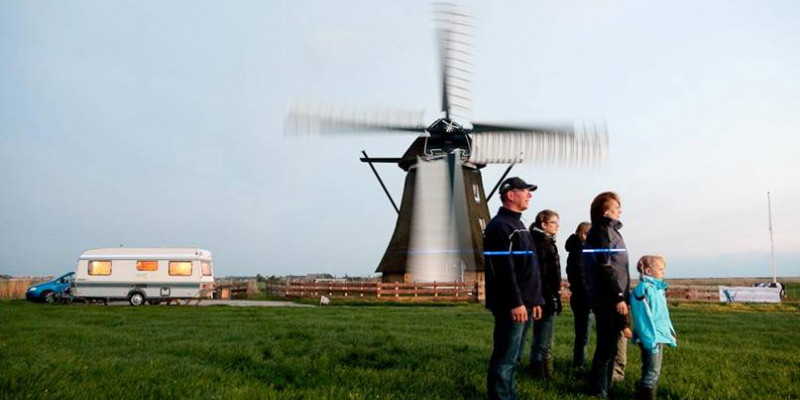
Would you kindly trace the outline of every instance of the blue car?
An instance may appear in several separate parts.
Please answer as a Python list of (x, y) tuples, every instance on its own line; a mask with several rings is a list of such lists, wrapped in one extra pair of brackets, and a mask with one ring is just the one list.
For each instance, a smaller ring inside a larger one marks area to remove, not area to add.
[(74, 272), (70, 272), (60, 277), (48, 282), (42, 283), (29, 287), (26, 292), (26, 298), (30, 301), (34, 301), (52, 303), (66, 291), (69, 289), (74, 279)]

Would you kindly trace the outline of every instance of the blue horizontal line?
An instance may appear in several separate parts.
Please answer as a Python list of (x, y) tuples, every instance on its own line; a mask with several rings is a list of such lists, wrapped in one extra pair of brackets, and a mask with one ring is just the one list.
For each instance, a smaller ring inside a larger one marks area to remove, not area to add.
[(618, 249), (614, 248), (615, 249), (583, 249), (582, 253), (607, 253), (622, 252), (626, 252), (627, 250), (623, 248), (622, 249)]

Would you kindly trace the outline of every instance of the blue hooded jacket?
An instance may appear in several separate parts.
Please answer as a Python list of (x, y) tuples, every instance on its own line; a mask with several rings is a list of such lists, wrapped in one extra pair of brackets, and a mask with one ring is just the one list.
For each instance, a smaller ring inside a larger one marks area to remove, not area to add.
[(634, 342), (638, 343), (645, 349), (650, 351), (654, 354), (658, 352), (656, 345), (660, 343), (673, 347), (677, 346), (676, 336), (673, 325), (670, 320), (665, 293), (668, 284), (661, 280), (647, 275), (642, 275), (642, 279), (630, 295), (630, 301), (634, 324)]

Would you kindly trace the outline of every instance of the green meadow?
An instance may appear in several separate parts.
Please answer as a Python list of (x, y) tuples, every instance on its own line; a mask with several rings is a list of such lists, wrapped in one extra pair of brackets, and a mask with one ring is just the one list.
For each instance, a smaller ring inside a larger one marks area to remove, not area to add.
[[(150, 306), (53, 305), (0, 301), (0, 399), (485, 399), (485, 371), (491, 350), (492, 317), (478, 304), (443, 306), (338, 306), (305, 308)], [(662, 399), (800, 399), (800, 308), (797, 304), (763, 305), (673, 304), (670, 312), (679, 335), (679, 347), (666, 352), (659, 392)], [(568, 309), (558, 318), (555, 343), (556, 377), (546, 383), (529, 378), (526, 361), (517, 373), (520, 399), (588, 399), (583, 382), (570, 374), (572, 318)], [(629, 346), (627, 380), (615, 386), (612, 393), (617, 399), (633, 399), (634, 383), (640, 377), (638, 347)]]

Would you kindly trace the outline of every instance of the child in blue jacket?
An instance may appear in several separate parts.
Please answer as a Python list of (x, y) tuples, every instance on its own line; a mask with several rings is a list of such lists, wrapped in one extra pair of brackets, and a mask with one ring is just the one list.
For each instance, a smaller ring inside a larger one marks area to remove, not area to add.
[(660, 375), (664, 344), (673, 347), (678, 346), (675, 332), (669, 316), (665, 292), (668, 285), (663, 281), (664, 271), (666, 264), (664, 257), (648, 255), (641, 258), (637, 265), (637, 269), (640, 273), (640, 281), (630, 296), (631, 311), (633, 315), (634, 329), (634, 342), (640, 345), (642, 356), (642, 377), (638, 387), (639, 392), (636, 398), (649, 400), (656, 398), (656, 387)]

